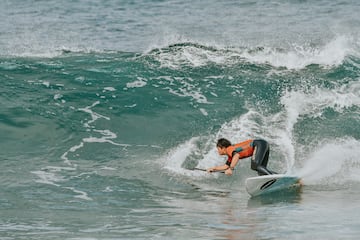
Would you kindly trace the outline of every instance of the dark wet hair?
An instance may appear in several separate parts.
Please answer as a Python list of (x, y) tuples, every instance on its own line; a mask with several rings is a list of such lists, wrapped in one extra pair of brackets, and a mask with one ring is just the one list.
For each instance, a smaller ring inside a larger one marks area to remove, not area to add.
[(218, 139), (217, 143), (217, 147), (223, 148), (224, 147), (226, 148), (232, 145), (230, 141), (224, 138), (219, 138), (221, 139)]

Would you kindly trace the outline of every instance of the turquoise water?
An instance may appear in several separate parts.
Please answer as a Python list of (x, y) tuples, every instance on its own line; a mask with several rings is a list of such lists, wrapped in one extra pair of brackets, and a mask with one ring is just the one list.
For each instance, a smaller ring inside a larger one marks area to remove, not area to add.
[[(0, 134), (0, 168), (0, 239), (310, 239), (357, 239), (360, 232), (358, 217), (360, 210), (360, 163), (360, 78), (359, 3), (355, 1), (319, 1), (315, 3), (304, 1), (114, 1), (29, 1), (1, 1), (0, 8), (3, 20), (0, 24)], [(260, 198), (250, 198), (245, 189), (244, 180), (257, 174), (250, 170), (249, 159), (241, 161), (232, 177), (189, 170), (196, 166), (204, 169), (222, 163), (226, 160), (216, 154), (215, 143), (220, 136), (235, 142), (254, 137), (267, 139), (271, 146), (269, 166), (273, 170), (301, 176), (304, 186), (300, 192), (286, 192)]]

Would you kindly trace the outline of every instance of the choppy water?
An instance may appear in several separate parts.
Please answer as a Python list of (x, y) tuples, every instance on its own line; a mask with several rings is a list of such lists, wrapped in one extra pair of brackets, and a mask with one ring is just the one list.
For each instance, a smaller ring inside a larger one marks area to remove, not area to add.
[[(0, 239), (310, 239), (357, 239), (360, 232), (358, 218), (360, 211), (360, 162), (360, 59), (359, 16), (360, 4), (356, 1), (198, 1), (38, 1), (4, 1), (0, 3), (0, 13), (3, 17), (0, 26), (0, 145)], [(265, 138), (271, 143), (270, 168), (280, 172), (286, 172), (302, 176), (305, 185), (301, 191), (251, 199), (245, 190), (244, 180), (257, 174), (250, 170), (249, 160), (241, 161), (233, 177), (187, 170), (195, 166), (206, 168), (224, 162), (217, 154), (214, 146), (218, 137), (225, 137), (234, 142), (253, 137)]]

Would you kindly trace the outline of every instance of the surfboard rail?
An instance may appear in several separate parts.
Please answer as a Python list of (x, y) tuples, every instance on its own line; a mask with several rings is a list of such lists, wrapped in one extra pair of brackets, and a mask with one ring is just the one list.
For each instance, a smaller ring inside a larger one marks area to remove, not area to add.
[(275, 174), (271, 175), (267, 175), (248, 178), (246, 179), (245, 183), (247, 192), (253, 197), (269, 193), (271, 193), (287, 189), (294, 187), (298, 187), (301, 186), (301, 180), (299, 177), (295, 176), (288, 175), (282, 174)]

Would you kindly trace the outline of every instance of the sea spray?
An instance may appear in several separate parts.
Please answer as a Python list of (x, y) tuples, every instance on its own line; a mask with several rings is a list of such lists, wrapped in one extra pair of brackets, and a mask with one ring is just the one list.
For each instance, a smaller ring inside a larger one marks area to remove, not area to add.
[(360, 153), (360, 141), (349, 138), (342, 139), (336, 139), (323, 141), (314, 147), (314, 151), (309, 154), (302, 167), (295, 172), (303, 179), (305, 185), (320, 185), (325, 187), (338, 186), (345, 186), (354, 182), (358, 183), (360, 178), (356, 175), (360, 172), (360, 166), (358, 161), (358, 157)]

